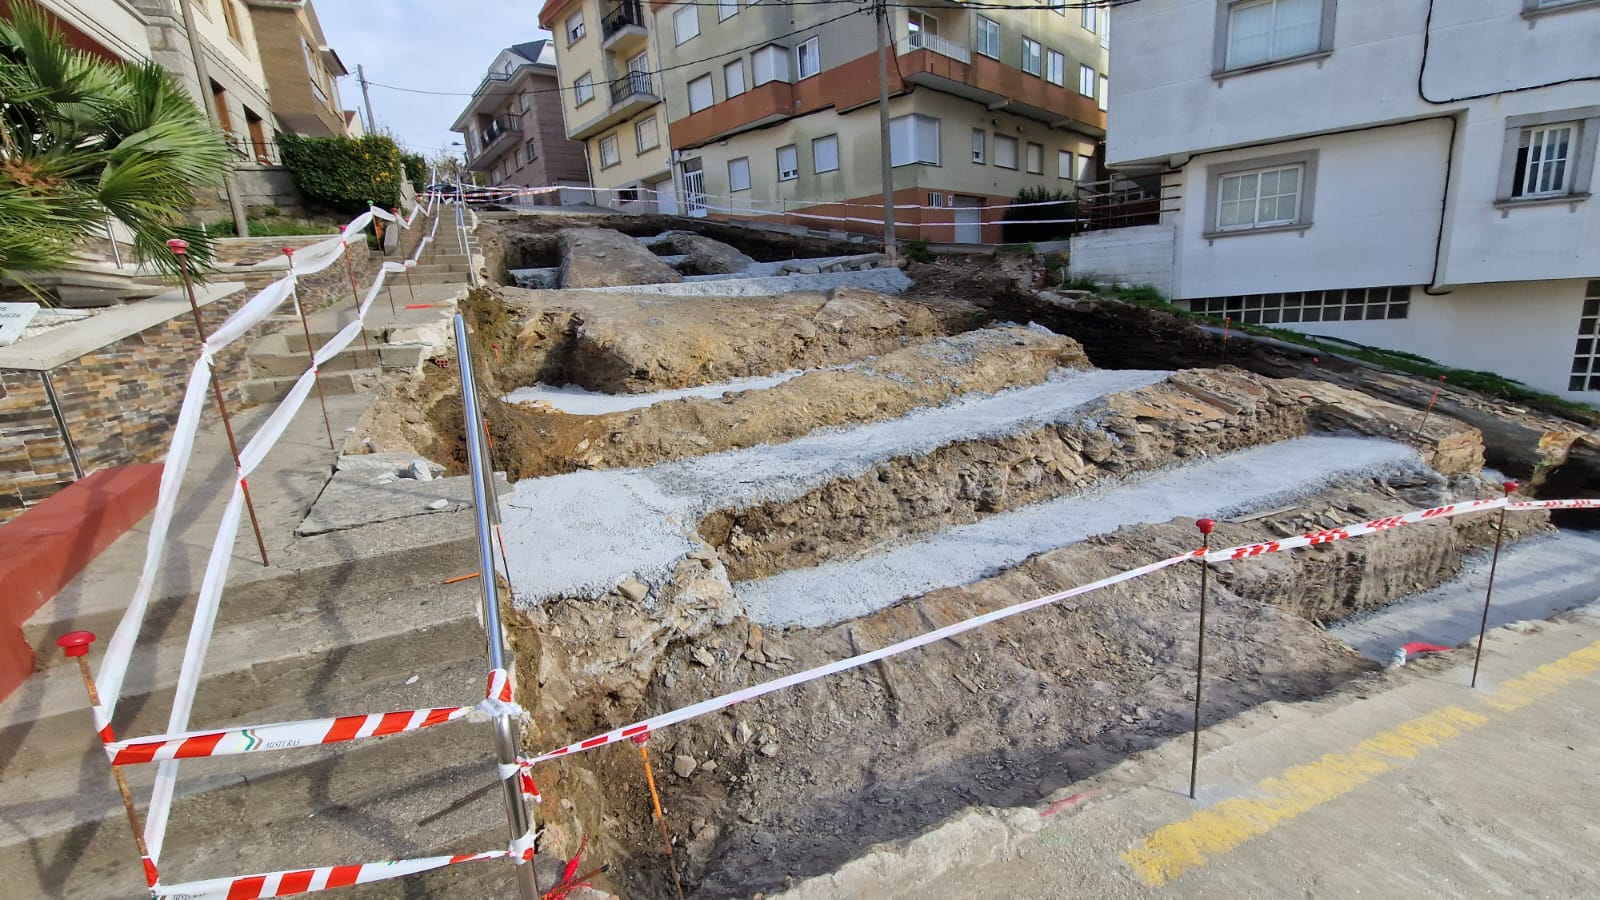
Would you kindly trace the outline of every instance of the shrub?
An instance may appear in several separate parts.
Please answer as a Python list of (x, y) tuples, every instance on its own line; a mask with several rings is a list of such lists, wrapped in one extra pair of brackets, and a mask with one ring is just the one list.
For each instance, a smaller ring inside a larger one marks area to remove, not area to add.
[(386, 210), (398, 206), (398, 184), (402, 166), (400, 149), (390, 137), (379, 135), (370, 135), (357, 139), (337, 137), (326, 138), (279, 134), (283, 163), (290, 173), (297, 187), (310, 204), (337, 213), (351, 215), (366, 211), (370, 203)]
[(1007, 208), (1003, 219), (1002, 236), (1004, 242), (1010, 244), (1024, 244), (1062, 238), (1071, 235), (1074, 226), (1067, 222), (1051, 221), (1076, 218), (1078, 204), (1065, 190), (1040, 187), (1024, 187), (1014, 200), (1018, 203), (1044, 203), (1048, 205)]
[(927, 263), (932, 261), (933, 257), (928, 248), (928, 241), (907, 241), (904, 246), (905, 257), (910, 261), (918, 263)]
[(416, 190), (421, 190), (426, 186), (427, 172), (427, 165), (423, 155), (414, 153), (403, 153), (401, 158), (406, 176)]

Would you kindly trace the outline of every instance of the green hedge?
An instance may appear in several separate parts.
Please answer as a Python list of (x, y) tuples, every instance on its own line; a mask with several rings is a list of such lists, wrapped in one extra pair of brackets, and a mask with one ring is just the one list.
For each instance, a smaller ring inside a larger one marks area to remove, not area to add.
[(406, 153), (401, 157), (406, 175), (416, 190), (420, 191), (426, 186), (427, 170), (426, 163), (422, 154)]
[(396, 143), (387, 136), (371, 135), (356, 139), (307, 137), (280, 133), (278, 137), (282, 151), (282, 160), (305, 199), (313, 206), (343, 214), (360, 214), (372, 204), (384, 209), (398, 206), (398, 184), (402, 167), (402, 155)]

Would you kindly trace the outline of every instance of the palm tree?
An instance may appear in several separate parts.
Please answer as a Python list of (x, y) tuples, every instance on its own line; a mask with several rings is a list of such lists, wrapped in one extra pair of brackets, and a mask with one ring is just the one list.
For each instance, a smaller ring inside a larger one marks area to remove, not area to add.
[(12, 21), (0, 21), (0, 273), (26, 285), (25, 272), (63, 268), (78, 241), (102, 234), (109, 219), (117, 219), (133, 233), (135, 259), (168, 274), (176, 274), (176, 264), (164, 244), (175, 235), (190, 241), (190, 261), (204, 271), (212, 258), (212, 245), (200, 228), (185, 224), (184, 212), (194, 204), (193, 190), (221, 184), (229, 161), (227, 143), (170, 73), (153, 63), (111, 62), (71, 47), (35, 5), (25, 0), (11, 2)]

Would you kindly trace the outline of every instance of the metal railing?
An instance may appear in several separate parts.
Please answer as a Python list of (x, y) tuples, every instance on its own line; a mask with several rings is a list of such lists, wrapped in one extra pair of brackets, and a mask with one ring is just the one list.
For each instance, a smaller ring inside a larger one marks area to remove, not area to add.
[(634, 72), (630, 71), (627, 75), (612, 82), (610, 86), (611, 103), (616, 106), (632, 95), (655, 97), (650, 74), (645, 72)]
[[(475, 511), (475, 525), (478, 542), (479, 581), (488, 654), (492, 669), (509, 671), (500, 611), (493, 532), (500, 524), (491, 463), (475, 381), (475, 374), (464, 316), (456, 313), (453, 322), (462, 392), (464, 424)], [(511, 771), (501, 782), (512, 843), (532, 833), (531, 815), (520, 784), (519, 737), (514, 715), (505, 713), (492, 716), (497, 762), (502, 772)], [(519, 895), (524, 900), (533, 900), (539, 896), (533, 863), (519, 860), (515, 866)]]
[(972, 52), (969, 47), (924, 31), (910, 33), (904, 43), (902, 53), (920, 49), (925, 49), (966, 64), (971, 64)]
[(507, 115), (494, 116), (488, 127), (482, 130), (482, 147), (486, 150), (497, 140), (507, 134), (522, 132), (520, 118)]
[(642, 11), (642, 4), (637, 0), (624, 0), (617, 7), (603, 17), (601, 21), (602, 40), (608, 39), (621, 30), (629, 26), (644, 27), (645, 23)]
[(1101, 181), (1079, 183), (1077, 187), (1078, 213), (1085, 221), (1080, 230), (1100, 230), (1158, 224), (1163, 214), (1176, 212), (1181, 209), (1181, 185), (1167, 182), (1167, 176), (1178, 174), (1172, 171), (1129, 178), (1123, 176)]

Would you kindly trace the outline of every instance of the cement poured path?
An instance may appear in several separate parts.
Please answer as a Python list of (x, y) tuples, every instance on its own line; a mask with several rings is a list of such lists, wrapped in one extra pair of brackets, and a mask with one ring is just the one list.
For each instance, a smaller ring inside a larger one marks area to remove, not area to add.
[(589, 390), (572, 385), (554, 386), (540, 383), (515, 389), (502, 398), (506, 403), (545, 403), (557, 411), (573, 415), (600, 415), (642, 408), (679, 399), (694, 398), (718, 399), (732, 393), (771, 388), (804, 374), (806, 370), (791, 370), (779, 373), (687, 388), (636, 394), (608, 394)]
[(1101, 489), (1023, 507), (857, 559), (792, 570), (738, 586), (738, 596), (751, 620), (765, 626), (818, 627), (867, 615), (905, 598), (975, 581), (1022, 562), (1030, 556), (1130, 525), (1165, 522), (1177, 517), (1226, 517), (1279, 505), (1348, 479), (1423, 468), (1416, 452), (1403, 444), (1370, 438), (1313, 436), (1262, 446), (1169, 469)]

